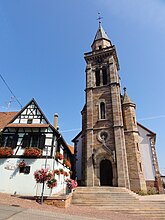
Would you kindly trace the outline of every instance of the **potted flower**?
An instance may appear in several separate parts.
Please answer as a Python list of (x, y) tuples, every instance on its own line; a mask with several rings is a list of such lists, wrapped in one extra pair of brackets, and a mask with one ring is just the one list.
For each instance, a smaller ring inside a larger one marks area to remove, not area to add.
[(67, 187), (66, 191), (67, 189), (67, 193), (69, 193), (70, 192), (78, 186), (77, 181), (72, 179), (66, 179)]
[(66, 172), (64, 172), (64, 176), (67, 177), (70, 175)]
[(54, 176), (55, 172), (54, 174), (54, 171), (48, 171), (47, 174), (47, 180), (51, 180)]
[(56, 152), (56, 159), (63, 160), (64, 158), (63, 154), (59, 153), (61, 152)]
[(63, 163), (67, 168), (71, 169), (71, 164), (66, 158), (65, 160), (64, 158)]
[(47, 184), (47, 187), (52, 189), (53, 188), (56, 186), (57, 186), (57, 180), (55, 178), (51, 178), (53, 179), (48, 180), (46, 184)]
[(27, 165), (27, 164), (23, 159), (18, 165), (19, 168), (24, 167), (28, 166)]
[(47, 176), (48, 170), (48, 168), (43, 169), (43, 168), (40, 170), (38, 170), (34, 172), (34, 177), (37, 183), (43, 183), (48, 180)]
[(1, 158), (5, 157), (9, 157), (13, 155), (13, 149), (10, 147), (0, 147), (0, 156)]
[(45, 181), (49, 189), (50, 187), (51, 189), (57, 185), (57, 181), (54, 177), (55, 171), (48, 171), (48, 169), (47, 168), (43, 169), (43, 168), (40, 170), (38, 170), (34, 172), (34, 177), (37, 183), (45, 183)]
[(54, 169), (54, 173), (57, 175), (60, 175), (60, 171), (56, 169), (55, 171)]
[(64, 170), (63, 169), (59, 169), (60, 173), (60, 174), (64, 174)]
[(41, 157), (42, 153), (42, 150), (36, 147), (27, 147), (26, 149), (25, 147), (24, 154), (22, 154), (26, 157)]
[(27, 164), (23, 159), (21, 162), (20, 161), (18, 165), (20, 173), (24, 173), (24, 169), (27, 165)]

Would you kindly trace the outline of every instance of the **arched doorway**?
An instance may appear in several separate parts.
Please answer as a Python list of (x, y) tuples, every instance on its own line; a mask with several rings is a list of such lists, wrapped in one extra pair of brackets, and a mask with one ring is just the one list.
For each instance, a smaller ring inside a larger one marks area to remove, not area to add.
[(100, 164), (100, 185), (103, 186), (112, 186), (113, 184), (113, 175), (112, 164), (110, 160), (105, 159), (101, 161)]

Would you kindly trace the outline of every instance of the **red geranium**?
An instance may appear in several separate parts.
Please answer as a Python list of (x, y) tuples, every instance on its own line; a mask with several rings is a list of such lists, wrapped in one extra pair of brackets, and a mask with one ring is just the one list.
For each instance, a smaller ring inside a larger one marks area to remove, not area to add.
[(56, 175), (60, 175), (60, 171), (58, 170), (54, 170), (54, 172)]
[(9, 157), (13, 155), (13, 149), (10, 147), (0, 147), (0, 157)]
[(56, 159), (63, 160), (64, 158), (63, 154), (59, 153), (61, 152), (56, 152)]
[(66, 158), (65, 160), (64, 158), (63, 163), (67, 168), (71, 169), (71, 164)]
[(69, 189), (73, 189), (77, 187), (78, 185), (76, 180), (71, 179), (67, 179), (66, 182)]
[(28, 147), (26, 148), (25, 148), (24, 152), (24, 156), (27, 157), (41, 157), (42, 153), (42, 150), (36, 147)]

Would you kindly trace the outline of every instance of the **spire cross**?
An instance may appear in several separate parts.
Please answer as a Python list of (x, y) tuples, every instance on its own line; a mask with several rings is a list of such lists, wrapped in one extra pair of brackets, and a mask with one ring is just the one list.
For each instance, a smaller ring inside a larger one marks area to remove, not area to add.
[(98, 16), (97, 21), (98, 19), (100, 24), (101, 23), (101, 19), (104, 18), (100, 16), (100, 13), (98, 13), (99, 18)]

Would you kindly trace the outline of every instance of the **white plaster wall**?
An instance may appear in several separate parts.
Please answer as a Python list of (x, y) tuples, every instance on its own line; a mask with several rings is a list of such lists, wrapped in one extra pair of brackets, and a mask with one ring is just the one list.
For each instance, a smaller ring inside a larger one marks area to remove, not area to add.
[(81, 135), (80, 135), (77, 140), (78, 141), (77, 144), (77, 156), (76, 167), (76, 171), (77, 179), (80, 180), (81, 180), (81, 176), (82, 162), (82, 140)]
[[(0, 192), (12, 194), (17, 193), (15, 194), (33, 196), (37, 195), (40, 196), (41, 194), (42, 184), (36, 184), (36, 182), (34, 178), (34, 172), (39, 169), (44, 168), (45, 168), (45, 165), (46, 159), (28, 159), (24, 158), (25, 162), (31, 167), (30, 172), (30, 174), (19, 173), (19, 169), (17, 165), (19, 162), (23, 160), (23, 158), (9, 158), (5, 159), (0, 159)], [(66, 183), (65, 183), (64, 179), (64, 175), (59, 175), (61, 176), (54, 175), (57, 180), (57, 187), (56, 187), (52, 190), (48, 188), (45, 183), (45, 188), (44, 195), (47, 196), (58, 192), (62, 190), (65, 192)], [(69, 173), (69, 170), (60, 163), (55, 160), (51, 159), (47, 159), (47, 165), (46, 167), (50, 169), (50, 170), (63, 168), (65, 171)], [(10, 170), (6, 169), (10, 163)]]
[(142, 127), (138, 126), (138, 129), (140, 134), (139, 138), (140, 144), (140, 146), (139, 146), (142, 159), (142, 163), (144, 168), (144, 174), (145, 180), (155, 180), (155, 171), (152, 160), (152, 152), (150, 142), (150, 137), (149, 137), (146, 135), (150, 133), (148, 132), (144, 129)]

